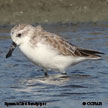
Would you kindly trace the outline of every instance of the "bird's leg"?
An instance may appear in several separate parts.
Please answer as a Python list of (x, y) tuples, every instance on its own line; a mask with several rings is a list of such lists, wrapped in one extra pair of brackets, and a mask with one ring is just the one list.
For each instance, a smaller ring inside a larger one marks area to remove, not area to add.
[(44, 69), (44, 76), (47, 77), (49, 76), (46, 69)]
[(44, 72), (45, 77), (48, 77), (49, 76), (47, 72)]

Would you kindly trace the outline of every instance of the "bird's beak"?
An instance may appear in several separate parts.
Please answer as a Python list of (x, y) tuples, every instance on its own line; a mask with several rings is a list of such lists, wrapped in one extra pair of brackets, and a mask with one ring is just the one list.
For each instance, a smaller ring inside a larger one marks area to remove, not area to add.
[(11, 45), (9, 50), (7, 54), (6, 53), (6, 58), (10, 57), (11, 55), (12, 57), (12, 53), (16, 47), (17, 46), (15, 42), (12, 42), (12, 45)]

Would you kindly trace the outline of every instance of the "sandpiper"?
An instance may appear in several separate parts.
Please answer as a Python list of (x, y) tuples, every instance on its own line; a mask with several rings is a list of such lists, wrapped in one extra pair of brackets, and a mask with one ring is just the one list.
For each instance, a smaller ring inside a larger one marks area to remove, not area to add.
[(102, 57), (100, 55), (105, 53), (103, 53), (98, 51), (87, 49), (81, 48), (74, 45), (69, 42), (61, 37), (62, 36), (57, 35), (53, 33), (48, 32), (41, 27), (42, 26), (37, 26), (35, 27), (31, 25), (23, 24), (19, 24), (12, 28), (12, 29), (10, 34), (13, 41), (8, 53), (7, 52), (6, 58), (10, 57), (16, 46), (20, 47), (19, 48), (26, 57), (32, 62), (36, 65), (43, 67), (44, 70), (46, 70), (45, 73), (45, 75), (49, 75), (47, 73), (48, 70), (53, 70), (58, 71), (64, 73), (67, 68), (71, 66), (86, 60), (90, 60), (99, 59)]

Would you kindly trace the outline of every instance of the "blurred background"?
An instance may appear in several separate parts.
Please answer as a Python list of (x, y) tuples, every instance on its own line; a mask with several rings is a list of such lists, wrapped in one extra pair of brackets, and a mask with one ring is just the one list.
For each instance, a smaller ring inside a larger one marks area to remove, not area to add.
[(0, 24), (9, 24), (26, 23), (32, 23), (30, 24), (39, 23), (54, 23), (59, 22), (63, 23), (70, 22), (92, 22), (103, 21), (107, 21), (108, 19), (108, 0), (0, 0)]

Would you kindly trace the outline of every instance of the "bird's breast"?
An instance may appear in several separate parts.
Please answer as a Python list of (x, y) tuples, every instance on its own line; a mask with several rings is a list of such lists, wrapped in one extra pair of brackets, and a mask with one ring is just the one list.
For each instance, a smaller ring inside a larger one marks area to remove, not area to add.
[(50, 66), (53, 61), (53, 59), (57, 54), (57, 52), (53, 50), (48, 46), (43, 44), (38, 43), (36, 46), (31, 46), (28, 44), (24, 44), (19, 47), (20, 49), (27, 58), (34, 63), (38, 65), (40, 65), (44, 67), (48, 66), (47, 67), (49, 66), (50, 68)]

